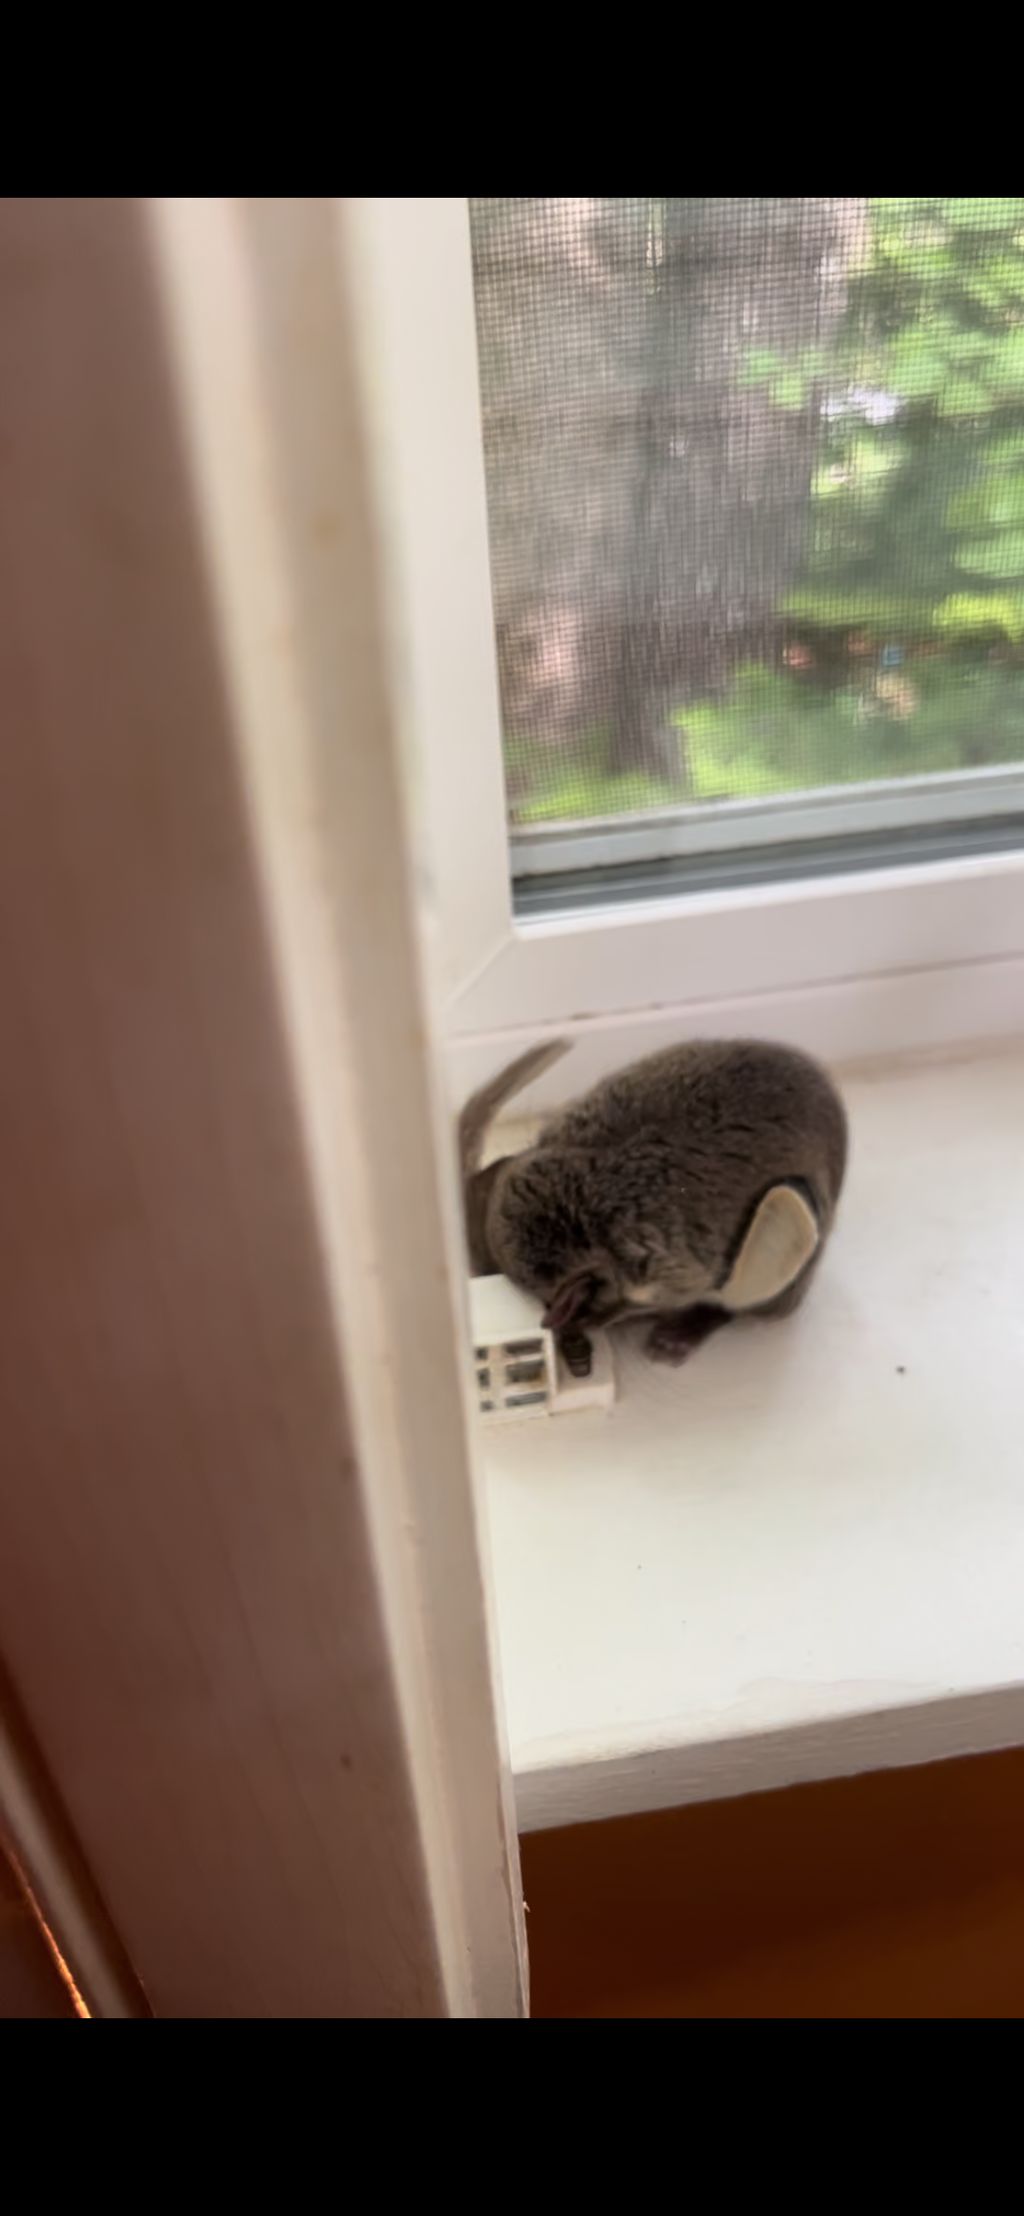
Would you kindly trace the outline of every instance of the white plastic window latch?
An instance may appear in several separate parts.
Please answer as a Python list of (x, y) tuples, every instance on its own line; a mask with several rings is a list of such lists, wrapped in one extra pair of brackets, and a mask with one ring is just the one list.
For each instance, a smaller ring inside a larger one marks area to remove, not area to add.
[(606, 1332), (587, 1332), (592, 1346), (591, 1374), (580, 1379), (571, 1375), (558, 1353), (552, 1333), (543, 1326), (541, 1304), (499, 1275), (471, 1279), (470, 1302), (477, 1399), (485, 1423), (507, 1422), (592, 1408), (610, 1409), (615, 1397), (613, 1357)]

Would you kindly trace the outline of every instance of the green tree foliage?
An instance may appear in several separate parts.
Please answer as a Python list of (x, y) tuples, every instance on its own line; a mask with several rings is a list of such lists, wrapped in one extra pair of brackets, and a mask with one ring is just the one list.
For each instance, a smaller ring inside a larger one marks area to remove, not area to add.
[(1024, 199), (874, 200), (864, 268), (852, 279), (845, 327), (828, 368), (832, 393), (815, 496), (814, 542), (804, 587), (790, 599), (790, 610), (821, 622), (862, 627), (878, 640), (1024, 639)]
[[(858, 249), (846, 270), (842, 322), (809, 346), (805, 330), (752, 348), (730, 367), (734, 379), (764, 395), (778, 418), (817, 422), (817, 459), (811, 475), (803, 558), (780, 576), (776, 626), (767, 647), (700, 698), (681, 680), (673, 719), (680, 747), (677, 798), (711, 799), (1024, 760), (1024, 198), (869, 200)], [(601, 734), (578, 742), (590, 813), (632, 805), (601, 772)], [(535, 794), (522, 814), (551, 814), (555, 791)], [(663, 804), (670, 793), (652, 780), (649, 805)]]

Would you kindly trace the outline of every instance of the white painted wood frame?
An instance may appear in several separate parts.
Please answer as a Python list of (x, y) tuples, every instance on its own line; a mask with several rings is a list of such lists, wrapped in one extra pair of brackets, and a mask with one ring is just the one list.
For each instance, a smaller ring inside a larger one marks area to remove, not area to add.
[[(389, 544), (406, 619), (402, 715), (415, 755), (426, 824), (454, 1094), (459, 1097), (528, 1039), (568, 1029), (583, 1050), (550, 1071), (528, 1097), (528, 1106), (551, 1105), (646, 1046), (713, 1031), (786, 1036), (834, 1060), (1014, 1035), (1024, 1026), (1024, 857), (1019, 852), (698, 894), (537, 921), (513, 919), (492, 614), (467, 200), (455, 197), (366, 199), (354, 203), (361, 330), (375, 403), (378, 448), (387, 468)], [(948, 814), (953, 802), (948, 782), (921, 798), (922, 815)], [(889, 797), (852, 792), (843, 801), (859, 823), (869, 805), (894, 805)], [(977, 802), (987, 810), (1005, 801), (982, 773)], [(914, 804), (900, 786), (897, 814)]]
[(0, 826), (5, 1306), (0, 1524), (0, 1644), (39, 1755), (152, 2010), (166, 2016), (516, 2016), (526, 2005), (517, 1858), (491, 1651), (469, 1437), (463, 1277), (452, 1151), (438, 1093), (391, 681), (398, 648), (353, 338), (349, 210), (328, 200), (19, 200), (0, 208), (4, 789)]

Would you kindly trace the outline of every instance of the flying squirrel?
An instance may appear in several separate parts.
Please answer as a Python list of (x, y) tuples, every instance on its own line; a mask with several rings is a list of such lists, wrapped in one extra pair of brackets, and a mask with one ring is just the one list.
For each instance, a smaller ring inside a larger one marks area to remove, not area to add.
[(544, 1303), (544, 1320), (576, 1375), (590, 1368), (586, 1330), (646, 1313), (652, 1321), (646, 1349), (653, 1358), (678, 1364), (714, 1330), (742, 1312), (785, 1315), (803, 1299), (832, 1224), (847, 1162), (847, 1120), (842, 1101), (827, 1073), (798, 1049), (752, 1040), (702, 1040), (671, 1047), (623, 1068), (551, 1118), (530, 1148), (479, 1166), (487, 1131), (501, 1106), (569, 1050), (561, 1039), (529, 1050), (473, 1095), (461, 1112), (459, 1134), (470, 1262), (474, 1274), (500, 1273)]

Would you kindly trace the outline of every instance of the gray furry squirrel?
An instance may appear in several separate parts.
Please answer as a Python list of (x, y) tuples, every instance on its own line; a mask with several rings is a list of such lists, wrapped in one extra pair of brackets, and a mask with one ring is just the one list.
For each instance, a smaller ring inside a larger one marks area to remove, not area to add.
[(569, 1049), (567, 1040), (530, 1049), (475, 1094), (461, 1113), (459, 1130), (470, 1259), (474, 1274), (499, 1272), (544, 1303), (544, 1319), (577, 1375), (590, 1364), (586, 1329), (645, 1313), (652, 1321), (646, 1348), (653, 1358), (678, 1362), (736, 1313), (788, 1314), (802, 1299), (831, 1227), (847, 1164), (847, 1121), (842, 1101), (826, 1072), (799, 1050), (753, 1040), (695, 1041), (651, 1055), (608, 1078), (548, 1122), (534, 1145), (480, 1168), (485, 1135), (499, 1108)]

